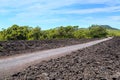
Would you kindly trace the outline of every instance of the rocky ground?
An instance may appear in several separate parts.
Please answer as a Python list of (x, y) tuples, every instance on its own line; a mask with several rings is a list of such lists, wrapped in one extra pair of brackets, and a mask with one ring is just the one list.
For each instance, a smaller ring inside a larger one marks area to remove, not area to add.
[(0, 57), (7, 56), (9, 56), (17, 54), (21, 54), (31, 52), (40, 50), (39, 51), (41, 50), (50, 49), (61, 47), (67, 46), (75, 44), (78, 44), (91, 41), (96, 40), (98, 39), (58, 39), (60, 40), (55, 39), (53, 40), (38, 40), (34, 41), (36, 40), (32, 41), (0, 41)]
[(63, 57), (55, 59), (52, 59), (48, 61), (44, 61), (40, 63), (33, 66), (30, 66), (22, 71), (12, 75), (8, 78), (5, 79), (8, 80), (120, 80), (120, 38), (118, 37), (114, 38), (114, 39), (104, 42), (101, 43), (82, 50), (80, 50), (73, 52), (69, 55), (67, 55)]

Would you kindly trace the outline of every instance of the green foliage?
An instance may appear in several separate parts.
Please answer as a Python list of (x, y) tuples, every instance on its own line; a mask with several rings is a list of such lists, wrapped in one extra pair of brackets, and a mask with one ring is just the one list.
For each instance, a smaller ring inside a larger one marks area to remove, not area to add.
[(41, 28), (40, 27), (36, 27), (34, 28), (33, 28), (29, 31), (28, 36), (28, 40), (39, 40), (41, 35)]
[(44, 31), (46, 32), (46, 39), (52, 39), (57, 37), (57, 31), (55, 29), (52, 29)]
[(108, 31), (108, 36), (120, 36), (120, 30), (109, 30), (108, 28), (107, 33)]
[(74, 37), (73, 32), (77, 30), (78, 30), (78, 26), (69, 26), (65, 27), (61, 26), (61, 27), (56, 28), (57, 38), (73, 38)]
[(79, 39), (82, 38), (90, 38), (89, 34), (89, 30), (87, 29), (80, 29), (74, 32), (74, 37)]
[(25, 28), (27, 27), (20, 27), (17, 25), (13, 25), (13, 26), (7, 29), (6, 34), (6, 40), (26, 40), (27, 39), (26, 36), (27, 33), (25, 32), (27, 32)]
[(82, 38), (99, 38), (109, 36), (120, 36), (120, 30), (118, 30), (109, 26), (110, 25), (92, 25), (88, 28), (84, 28), (84, 29), (78, 27), (80, 26), (61, 26), (53, 29), (45, 30), (40, 30), (42, 29), (38, 26), (33, 28), (28, 26), (23, 26), (13, 25), (7, 29), (2, 29), (2, 31), (0, 31), (0, 41), (7, 40), (33, 40), (54, 39), (69, 38), (79, 38), (77, 39)]
[(4, 28), (3, 31), (0, 31), (0, 41), (1, 41), (5, 40), (6, 32), (6, 30)]
[(108, 36), (107, 35), (107, 30), (105, 28), (98, 25), (91, 25), (93, 26), (89, 27), (90, 32), (90, 36), (94, 38), (99, 38)]

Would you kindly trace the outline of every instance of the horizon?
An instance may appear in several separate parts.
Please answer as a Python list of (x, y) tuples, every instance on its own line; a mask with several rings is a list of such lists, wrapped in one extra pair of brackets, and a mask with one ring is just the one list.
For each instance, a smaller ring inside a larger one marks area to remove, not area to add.
[[(43, 28), (39, 26), (35, 26), (23, 25), (19, 25), (18, 26), (22, 27), (23, 26), (33, 27), (31, 28), (40, 27), (42, 31), (43, 30), (48, 30), (53, 29), (59, 27), (61, 27), (63, 25), (59, 26), (50, 28), (42, 29)], [(66, 25), (62, 27), (73, 26), (78, 26), (78, 28), (86, 28), (86, 29), (93, 25), (98, 25), (98, 24), (91, 24), (90, 26), (86, 27), (82, 27), (78, 25)], [(11, 25), (11, 26), (4, 28), (0, 28), (0, 31), (4, 30), (2, 29), (6, 29), (13, 26)], [(112, 27), (113, 26), (107, 25), (110, 26), (112, 28), (114, 28), (120, 30), (120, 28)], [(12, 24), (14, 25), (18, 25), (17, 24)], [(99, 26), (100, 25), (102, 24), (99, 24)]]
[(109, 25), (114, 28), (120, 29), (120, 1), (118, 0), (104, 0), (100, 1), (92, 0), (85, 0), (87, 1), (81, 0), (62, 0), (58, 1), (54, 0), (45, 0), (47, 1), (41, 0), (28, 0), (24, 1), (24, 0), (19, 1), (15, 0), (14, 1), (8, 0), (0, 0), (1, 5), (0, 6), (0, 22), (1, 20), (0, 27), (0, 31), (3, 27), (5, 29), (15, 24), (22, 26), (29, 26), (33, 27), (40, 26), (42, 30), (45, 30), (61, 26), (66, 26), (70, 25), (74, 26), (78, 26), (81, 28), (87, 28), (91, 25), (93, 24), (104, 25)]

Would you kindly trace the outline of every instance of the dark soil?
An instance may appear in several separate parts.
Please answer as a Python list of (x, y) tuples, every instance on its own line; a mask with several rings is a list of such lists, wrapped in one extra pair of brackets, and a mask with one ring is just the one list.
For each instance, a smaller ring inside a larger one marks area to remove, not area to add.
[(120, 80), (120, 38), (117, 37), (113, 39), (87, 48), (73, 52), (69, 55), (67, 55), (63, 57), (55, 59), (52, 59), (48, 61), (44, 61), (40, 63), (33, 66), (30, 66), (22, 71), (23, 72), (19, 72), (15, 74), (14, 74), (8, 78), (5, 79), (8, 80)]
[(53, 40), (43, 40), (29, 41), (0, 41), (0, 57), (7, 56), (15, 55), (16, 54), (20, 54), (32, 52), (37, 51), (56, 48), (72, 45), (75, 44), (80, 44), (86, 42), (93, 41), (94, 40), (98, 40), (96, 39), (61, 39), (59, 40), (55, 39)]

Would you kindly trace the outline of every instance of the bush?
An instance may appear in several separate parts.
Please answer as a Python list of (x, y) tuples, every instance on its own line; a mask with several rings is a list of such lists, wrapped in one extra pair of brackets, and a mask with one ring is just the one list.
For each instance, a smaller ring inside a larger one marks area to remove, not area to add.
[(90, 32), (90, 36), (93, 38), (97, 38), (106, 37), (107, 35), (108, 34), (106, 29), (105, 28), (98, 25), (91, 25), (93, 26), (89, 27)]

